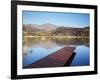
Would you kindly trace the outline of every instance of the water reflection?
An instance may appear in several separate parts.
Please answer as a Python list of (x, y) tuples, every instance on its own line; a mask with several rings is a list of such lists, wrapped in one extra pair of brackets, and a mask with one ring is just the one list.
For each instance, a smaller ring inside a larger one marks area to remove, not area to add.
[(89, 65), (89, 59), (90, 61), (89, 57), (90, 58), (89, 52), (90, 54), (89, 47), (87, 47), (83, 45), (80, 46), (77, 46), (75, 51), (74, 51), (76, 54), (71, 64), (71, 66), (84, 66)]
[(33, 63), (51, 54), (53, 54), (53, 52), (54, 52), (62, 48), (63, 47), (56, 47), (48, 49), (44, 48), (39, 48), (41, 47), (35, 48), (33, 47), (29, 49), (27, 53), (27, 55), (23, 55), (23, 67), (25, 67), (32, 63)]
[(88, 38), (82, 39), (84, 38), (79, 39), (75, 38), (76, 39), (68, 39), (70, 38), (62, 39), (40, 39), (28, 38), (24, 38), (23, 41), (23, 67), (24, 67), (32, 63), (36, 62), (36, 61), (41, 59), (47, 56), (60, 49), (66, 46), (72, 46), (76, 47), (76, 50), (73, 52), (76, 52), (76, 54), (70, 66), (78, 66), (89, 65), (89, 40)]
[(24, 49), (26, 47), (30, 48), (28, 47), (39, 47), (48, 48), (46, 49), (58, 46), (62, 46), (71, 45), (77, 45), (75, 46), (80, 45), (84, 45), (89, 47), (89, 39), (87, 38), (83, 38), (79, 39), (81, 38), (77, 39), (78, 38), (72, 39), (68, 38), (62, 39), (44, 39), (46, 40), (38, 39), (30, 38), (27, 38), (23, 39), (23, 45)]

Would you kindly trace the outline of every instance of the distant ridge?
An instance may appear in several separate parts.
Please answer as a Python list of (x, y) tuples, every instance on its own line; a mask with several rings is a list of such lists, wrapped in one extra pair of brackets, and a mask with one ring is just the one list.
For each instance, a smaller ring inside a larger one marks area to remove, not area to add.
[(56, 25), (50, 24), (51, 23), (47, 23), (45, 24), (40, 25), (34, 24), (29, 24), (27, 25), (23, 24), (23, 27), (26, 28), (31, 28), (34, 32), (34, 30), (38, 31), (36, 30), (43, 31), (51, 31), (56, 29)]
[(50, 34), (60, 35), (64, 35), (69, 36), (67, 35), (74, 36), (89, 36), (89, 26), (87, 26), (83, 28), (79, 28), (75, 27), (76, 28), (64, 26), (58, 26), (48, 23), (40, 25), (34, 24), (26, 24), (28, 25), (23, 24), (23, 30), (29, 32), (29, 33), (32, 32), (50, 32)]

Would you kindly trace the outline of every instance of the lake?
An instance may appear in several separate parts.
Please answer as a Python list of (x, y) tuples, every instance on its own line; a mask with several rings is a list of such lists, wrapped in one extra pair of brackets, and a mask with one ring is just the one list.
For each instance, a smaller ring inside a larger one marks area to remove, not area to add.
[[(76, 53), (70, 65), (68, 66), (85, 66), (89, 65), (90, 61), (89, 62), (90, 58), (89, 60), (90, 56), (88, 55), (90, 55), (89, 44), (89, 39), (76, 39), (78, 38), (72, 39), (68, 39), (70, 38), (64, 39), (40, 39), (28, 38), (24, 38), (23, 41), (23, 55), (22, 53), (23, 59), (22, 57), (23, 61), (23, 68), (29, 66), (27, 65), (33, 64), (38, 61), (48, 56), (49, 55), (50, 55), (59, 50), (65, 47), (75, 47), (75, 49), (76, 50), (72, 51)], [(66, 66), (65, 64), (64, 66)]]

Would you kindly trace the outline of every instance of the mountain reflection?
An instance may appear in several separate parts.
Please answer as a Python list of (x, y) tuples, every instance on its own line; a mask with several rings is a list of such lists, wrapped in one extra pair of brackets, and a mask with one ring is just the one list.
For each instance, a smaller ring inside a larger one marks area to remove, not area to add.
[(72, 38), (58, 39), (42, 39), (44, 40), (40, 39), (28, 38), (24, 38), (23, 41), (23, 52), (27, 51), (25, 50), (32, 47), (35, 48), (41, 47), (42, 48), (48, 49), (59, 46), (65, 46), (74, 45), (72, 46), (84, 45), (88, 47), (89, 47), (89, 38)]

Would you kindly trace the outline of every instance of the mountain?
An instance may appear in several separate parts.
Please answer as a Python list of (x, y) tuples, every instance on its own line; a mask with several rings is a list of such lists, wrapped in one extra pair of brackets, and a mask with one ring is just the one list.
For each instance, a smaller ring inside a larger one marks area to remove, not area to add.
[(37, 28), (37, 25), (30, 25), (32, 24), (27, 25), (23, 24), (23, 30), (28, 32), (32, 32), (43, 31), (43, 30)]
[(23, 29), (25, 30), (38, 31), (51, 31), (56, 29), (56, 25), (50, 24), (51, 23), (48, 23), (40, 25), (34, 24), (29, 24), (27, 25), (23, 24)]
[(57, 35), (61, 34), (59, 35), (64, 35), (77, 36), (83, 36), (81, 35), (89, 36), (89, 27), (81, 28), (77, 28), (65, 27), (60, 27), (58, 28), (52, 33)]
[(39, 27), (41, 30), (50, 31), (55, 30), (56, 29), (56, 25), (50, 24), (51, 23), (48, 23), (44, 24), (39, 26)]
[(72, 36), (89, 36), (89, 26), (82, 28), (77, 28), (69, 27), (65, 26), (67, 27), (62, 26), (58, 26), (48, 23), (40, 25), (34, 24), (29, 24), (27, 25), (23, 24), (23, 30), (29, 33), (30, 34), (34, 34), (32, 33), (36, 34), (33, 32), (42, 32), (38, 35), (42, 34), (40, 35), (51, 35), (49, 34), (55, 35), (59, 35)]

